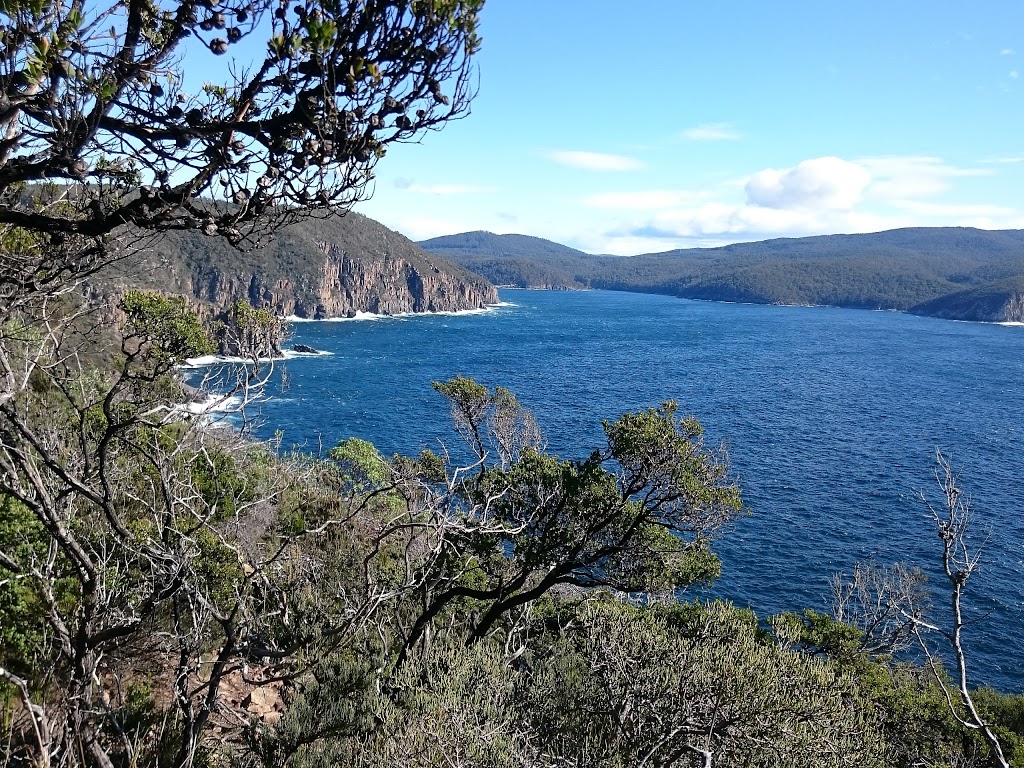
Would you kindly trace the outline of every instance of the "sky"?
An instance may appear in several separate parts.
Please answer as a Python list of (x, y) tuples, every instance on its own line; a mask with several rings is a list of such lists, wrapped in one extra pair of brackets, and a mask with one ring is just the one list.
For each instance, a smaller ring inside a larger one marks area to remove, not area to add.
[(469, 116), (424, 136), (419, 143), (394, 147), (378, 165), (374, 196), (355, 209), (416, 240), (473, 230), (534, 235), (594, 253), (631, 254), (781, 237), (878, 231), (907, 226), (973, 226), (991, 229), (1024, 228), (1024, 4), (1016, 0), (860, 0), (856, 3), (715, 0), (489, 0), (482, 13), (483, 47), (477, 59), (480, 86)]

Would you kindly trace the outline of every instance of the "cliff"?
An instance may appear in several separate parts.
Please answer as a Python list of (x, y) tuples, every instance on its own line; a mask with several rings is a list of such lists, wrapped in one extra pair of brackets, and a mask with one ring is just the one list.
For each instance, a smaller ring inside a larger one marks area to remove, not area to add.
[(151, 248), (104, 276), (102, 280), (186, 295), (194, 299), (213, 315), (226, 311), (237, 298), (245, 299), (254, 307), (267, 309), (278, 315), (317, 319), (351, 316), (358, 311), (386, 314), (477, 309), (497, 301), (497, 291), (486, 280), (440, 257), (425, 253), (408, 239), (361, 215), (351, 213), (343, 217), (306, 220), (279, 232), (274, 240), (263, 248), (240, 252), (219, 240), (194, 231), (168, 233)]

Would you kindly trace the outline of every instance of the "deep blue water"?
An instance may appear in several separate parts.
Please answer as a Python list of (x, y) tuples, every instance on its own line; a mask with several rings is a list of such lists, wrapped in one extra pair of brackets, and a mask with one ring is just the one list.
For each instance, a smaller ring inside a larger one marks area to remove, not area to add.
[(294, 324), (294, 340), (334, 354), (286, 361), (287, 386), (262, 407), (260, 435), (284, 430), (284, 443), (316, 450), (352, 435), (372, 440), (386, 455), (455, 442), (444, 403), (429, 382), (463, 374), (511, 389), (536, 415), (552, 452), (579, 458), (601, 444), (601, 420), (672, 398), (704, 424), (708, 443), (724, 443), (751, 514), (735, 523), (717, 544), (724, 572), (713, 593), (754, 608), (759, 615), (806, 607), (823, 609), (830, 576), (860, 561), (919, 563), (939, 586), (939, 541), (918, 493), (934, 491), (935, 448), (950, 454), (975, 505), (975, 536), (986, 541), (983, 567), (969, 583), (970, 606), (987, 615), (968, 629), (974, 681), (1014, 692), (1024, 691), (1024, 430), (1024, 328), (945, 321), (884, 312), (706, 303), (660, 296), (607, 292), (501, 291), (505, 305), (482, 314)]

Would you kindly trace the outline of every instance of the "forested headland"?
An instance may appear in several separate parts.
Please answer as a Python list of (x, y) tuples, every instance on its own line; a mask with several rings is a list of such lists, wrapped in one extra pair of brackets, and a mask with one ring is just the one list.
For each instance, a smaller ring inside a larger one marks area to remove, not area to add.
[(870, 234), (821, 236), (736, 244), (717, 248), (680, 250), (629, 257), (595, 256), (535, 238), (477, 232), (436, 238), (419, 243), (425, 250), (442, 255), (482, 275), (496, 284), (527, 288), (594, 288), (660, 293), (695, 299), (793, 305), (816, 305), (895, 310), (953, 319), (1023, 322), (1024, 230), (991, 231), (966, 228), (911, 228)]

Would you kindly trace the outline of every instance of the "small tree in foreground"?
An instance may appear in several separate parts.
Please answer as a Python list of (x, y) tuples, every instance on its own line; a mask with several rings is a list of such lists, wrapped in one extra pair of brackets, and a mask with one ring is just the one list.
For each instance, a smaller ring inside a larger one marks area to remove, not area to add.
[[(934, 506), (923, 491), (920, 498), (928, 508), (942, 544), (941, 565), (948, 586), (949, 624), (933, 619), (930, 614), (923, 572), (898, 564), (890, 567), (858, 564), (850, 575), (836, 574), (832, 580), (832, 616), (806, 611), (799, 617), (789, 613), (773, 619), (776, 631), (785, 636), (793, 635), (807, 649), (854, 662), (869, 656), (886, 660), (915, 643), (924, 655), (925, 665), (947, 717), (969, 733), (977, 733), (990, 752), (994, 764), (1008, 768), (1009, 764), (993, 725), (976, 704), (976, 691), (972, 692), (968, 674), (968, 659), (963, 633), (969, 622), (964, 615), (965, 586), (980, 564), (980, 549), (973, 548), (970, 535), (971, 505), (948, 458), (938, 450), (936, 476), (941, 502)], [(942, 663), (942, 657), (953, 659), (954, 673), (951, 680)]]
[[(921, 498), (927, 506), (935, 523), (942, 546), (941, 560), (943, 572), (949, 585), (950, 625), (944, 626), (930, 622), (912, 612), (905, 614), (912, 623), (915, 635), (954, 716), (963, 727), (980, 733), (989, 748), (997, 765), (1008, 768), (1010, 764), (1005, 756), (999, 739), (976, 705), (968, 682), (968, 662), (963, 635), (966, 624), (963, 602), (966, 585), (980, 564), (980, 548), (972, 549), (969, 533), (971, 514), (971, 500), (960, 487), (959, 478), (948, 459), (941, 451), (937, 451), (936, 480), (940, 491), (941, 505), (933, 506), (922, 491)], [(938, 652), (930, 640), (930, 634), (939, 636), (954, 659), (955, 676), (952, 690), (944, 675), (940, 674), (941, 664), (937, 657)]]

